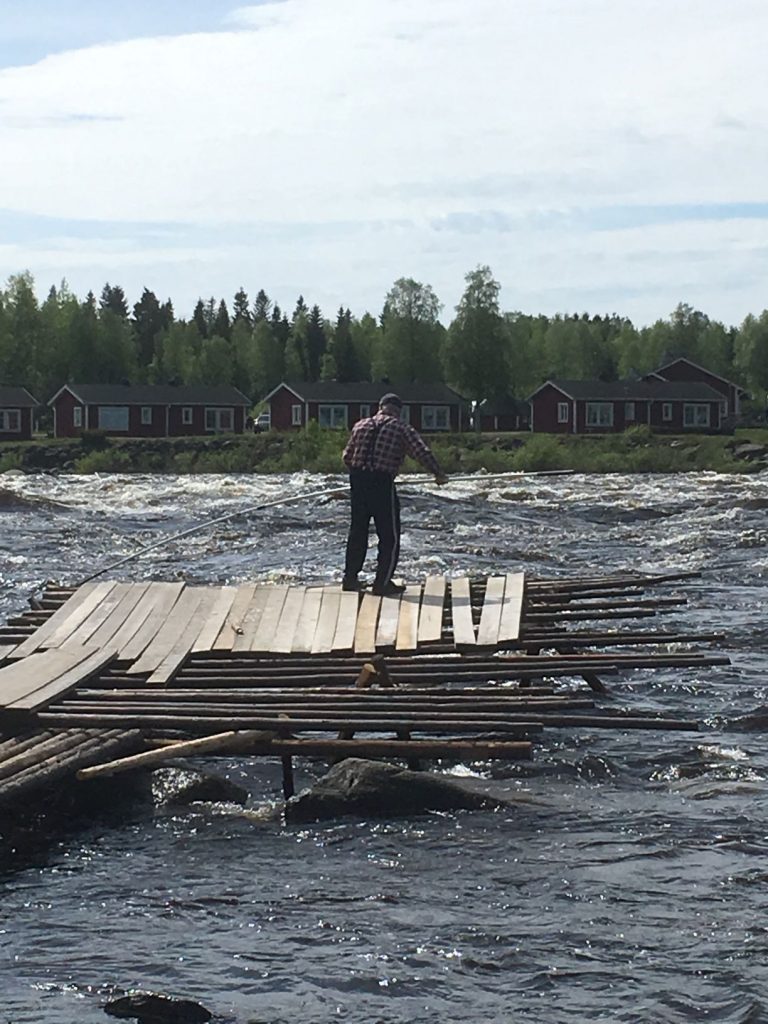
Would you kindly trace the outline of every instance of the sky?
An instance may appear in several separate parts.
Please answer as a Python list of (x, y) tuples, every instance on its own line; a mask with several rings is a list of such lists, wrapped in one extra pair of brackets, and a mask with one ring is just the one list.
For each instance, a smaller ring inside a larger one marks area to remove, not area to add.
[(640, 325), (668, 315), (682, 301), (732, 325), (768, 307), (768, 4), (763, 0), (325, 0), (283, 0), (245, 5), (219, 0), (0, 0), (0, 280), (29, 269), (41, 296), (64, 278), (80, 297), (108, 282), (121, 285), (132, 303), (147, 286), (187, 318), (199, 297), (230, 298), (242, 286), (252, 298), (261, 287), (289, 313), (300, 294), (331, 318), (341, 303), (356, 315), (380, 312), (387, 291), (398, 278), (409, 277), (433, 286), (449, 322), (470, 270), (487, 263), (501, 285), (501, 308), (529, 313), (621, 313)]

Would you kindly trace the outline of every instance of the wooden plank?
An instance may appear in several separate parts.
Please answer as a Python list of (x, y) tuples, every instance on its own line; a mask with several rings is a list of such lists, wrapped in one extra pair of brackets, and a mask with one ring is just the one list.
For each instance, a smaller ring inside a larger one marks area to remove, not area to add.
[(127, 670), (128, 674), (153, 673), (173, 649), (199, 605), (203, 588), (191, 588), (187, 587), (181, 594), (157, 629), (153, 637), (140, 656)]
[(268, 588), (267, 601), (251, 645), (251, 651), (268, 652), (278, 625), (289, 587), (284, 584), (280, 584)]
[(148, 582), (127, 584), (128, 588), (119, 602), (102, 624), (94, 631), (88, 642), (95, 646), (106, 646), (115, 636), (127, 620), (148, 590), (150, 585)]
[(353, 649), (360, 598), (359, 592), (342, 591), (337, 622), (332, 644), (332, 651)]
[(293, 641), (304, 600), (306, 587), (290, 587), (285, 599), (277, 629), (270, 647), (270, 652), (285, 653), (291, 653)]
[(418, 628), (418, 642), (424, 642), (440, 640), (442, 633), (443, 610), (445, 601), (446, 581), (444, 576), (429, 576), (425, 582), (420, 612)]
[(525, 584), (525, 574), (521, 572), (507, 574), (498, 638), (499, 642), (505, 642), (519, 639)]
[(115, 585), (115, 581), (92, 581), (81, 587), (39, 628), (16, 648), (15, 657), (26, 657), (42, 647), (57, 647), (82, 622)]
[(225, 586), (218, 589), (217, 598), (213, 605), (208, 619), (201, 629), (199, 634), (192, 647), (192, 652), (207, 652), (213, 650), (213, 644), (222, 628), (227, 617), (230, 612), (238, 589), (233, 586)]
[(95, 651), (92, 647), (78, 645), (71, 648), (57, 648), (35, 653), (0, 669), (0, 708), (8, 707), (61, 677), (71, 669), (85, 661)]
[(383, 598), (381, 604), (376, 642), (377, 647), (384, 648), (394, 646), (397, 634), (401, 597), (397, 596), (388, 596)]
[(452, 621), (455, 646), (464, 646), (475, 645), (476, 641), (474, 626), (472, 618), (471, 601), (469, 581), (465, 576), (451, 580), (451, 591)]
[(192, 649), (193, 645), (210, 614), (211, 609), (219, 594), (216, 589), (201, 587), (187, 589), (198, 593), (198, 603), (168, 653), (158, 665), (147, 680), (148, 684), (163, 684), (169, 682), (186, 660)]
[(495, 646), (498, 641), (498, 637), (506, 579), (504, 576), (491, 576), (487, 580), (477, 639), (478, 646)]
[(293, 640), (292, 653), (309, 653), (312, 649), (312, 645), (317, 627), (321, 604), (323, 591), (321, 587), (307, 588)]
[(213, 650), (231, 650), (235, 639), (242, 627), (241, 624), (249, 606), (256, 588), (253, 584), (237, 586), (235, 596), (230, 609), (213, 644)]
[(245, 651), (250, 651), (261, 623), (262, 618), (272, 587), (257, 584), (250, 601), (241, 621), (239, 633), (235, 636), (232, 645), (232, 650), (240, 652)]
[(17, 645), (12, 644), (10, 645), (0, 645), (0, 663), (1, 663), (10, 658), (15, 650)]
[(182, 582), (171, 583), (161, 582), (150, 584), (137, 605), (109, 642), (118, 648), (118, 659), (131, 660), (140, 655), (144, 648), (150, 641), (159, 626), (160, 620), (152, 618), (158, 605), (163, 604), (171, 607), (186, 585)]
[(339, 585), (331, 585), (323, 588), (323, 592), (317, 628), (313, 641), (311, 653), (329, 653), (332, 649), (341, 600), (342, 591)]
[(421, 594), (421, 584), (408, 585), (400, 600), (400, 611), (396, 641), (396, 650), (415, 650), (417, 645), (419, 610)]
[(7, 710), (12, 711), (37, 712), (65, 695), (100, 672), (116, 658), (117, 649), (112, 646), (94, 648), (94, 645), (77, 645), (73, 648), (65, 647), (56, 649), (56, 653), (85, 652), (87, 656), (62, 674), (15, 701)]
[(87, 617), (69, 636), (67, 640), (67, 644), (82, 644), (91, 642), (91, 638), (119, 607), (121, 603), (130, 593), (134, 585), (130, 583), (123, 582), (116, 584), (91, 612)]
[(375, 652), (376, 646), (376, 629), (382, 598), (371, 593), (364, 593), (357, 619), (357, 624), (354, 639), (354, 649), (356, 654), (367, 654)]

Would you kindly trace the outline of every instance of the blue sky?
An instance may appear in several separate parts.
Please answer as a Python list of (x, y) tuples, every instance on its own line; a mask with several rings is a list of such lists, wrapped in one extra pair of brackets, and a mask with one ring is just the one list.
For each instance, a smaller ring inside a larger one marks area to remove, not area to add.
[(260, 287), (289, 310), (300, 293), (332, 315), (340, 304), (377, 313), (393, 280), (407, 275), (433, 285), (449, 320), (469, 269), (487, 262), (501, 283), (503, 307), (531, 312), (621, 312), (644, 324), (667, 314), (682, 300), (732, 324), (764, 308), (767, 246), (768, 76), (762, 42), (768, 35), (768, 7), (763, 0), (437, 0), (286, 0), (240, 5), (222, 0), (136, 0), (120, 7), (105, 0), (0, 0), (0, 280), (25, 268), (33, 272), (41, 294), (64, 277), (79, 296), (119, 282), (133, 301), (148, 286), (187, 316), (199, 296), (231, 297), (241, 285), (253, 296)]

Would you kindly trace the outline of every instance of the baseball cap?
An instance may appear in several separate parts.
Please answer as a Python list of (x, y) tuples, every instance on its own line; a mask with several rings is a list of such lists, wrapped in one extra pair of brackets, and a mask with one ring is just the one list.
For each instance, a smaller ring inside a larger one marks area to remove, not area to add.
[(385, 393), (380, 400), (379, 404), (381, 408), (387, 405), (391, 405), (401, 409), (403, 405), (402, 399), (395, 393)]

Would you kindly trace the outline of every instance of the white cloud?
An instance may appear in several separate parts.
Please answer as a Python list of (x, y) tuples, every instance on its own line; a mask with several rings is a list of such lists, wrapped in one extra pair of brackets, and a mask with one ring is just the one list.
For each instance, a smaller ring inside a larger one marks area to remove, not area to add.
[[(519, 266), (532, 296), (561, 296), (563, 283), (575, 291), (597, 285), (594, 260), (609, 259), (616, 309), (623, 310), (622, 281), (640, 272), (642, 288), (681, 270), (679, 248), (704, 247), (711, 299), (718, 272), (716, 247), (724, 242), (723, 267), (752, 250), (751, 224), (678, 224), (661, 230), (635, 229), (646, 257), (639, 272), (633, 240), (621, 232), (590, 234), (588, 226), (542, 232), (535, 213), (607, 206), (763, 202), (766, 196), (768, 74), (762, 44), (768, 30), (768, 6), (756, 0), (584, 0), (324, 0), (287, 0), (234, 10), (226, 32), (138, 40), (63, 53), (29, 67), (0, 71), (1, 205), (13, 211), (67, 219), (224, 226), (294, 225), (285, 239), (271, 237), (269, 254), (237, 243), (242, 258), (284, 278), (292, 277), (291, 257), (308, 268), (305, 288), (363, 304), (386, 268), (379, 304), (392, 277), (407, 272), (433, 283), (450, 305), (458, 296), (464, 271), (487, 260), (512, 292), (507, 268)], [(491, 226), (458, 233), (434, 230), (436, 219), (490, 212)], [(299, 226), (328, 223), (326, 238), (312, 232), (308, 253), (295, 236)], [(227, 240), (198, 255), (209, 269), (219, 266)], [(492, 230), (494, 215), (519, 219), (514, 231)], [(177, 286), (185, 297), (191, 286), (183, 258)], [(30, 249), (22, 265), (42, 266), (42, 252)], [(354, 252), (340, 223), (358, 225)], [(646, 316), (661, 315), (657, 298), (646, 296)], [(95, 243), (81, 241), (85, 261), (100, 251)], [(245, 275), (234, 275), (222, 288), (230, 294)], [(148, 255), (148, 266), (167, 265), (165, 258)], [(360, 252), (360, 237), (377, 248)]]

